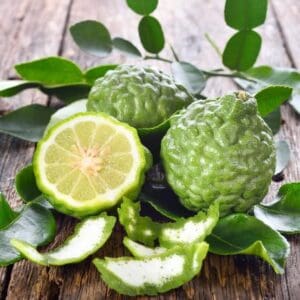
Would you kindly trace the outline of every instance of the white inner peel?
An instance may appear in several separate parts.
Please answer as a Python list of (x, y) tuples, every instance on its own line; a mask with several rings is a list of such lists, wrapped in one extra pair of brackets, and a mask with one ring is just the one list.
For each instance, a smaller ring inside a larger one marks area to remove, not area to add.
[(144, 261), (140, 260), (111, 260), (112, 261), (107, 260), (106, 266), (108, 270), (112, 272), (116, 276), (120, 278), (124, 283), (131, 286), (138, 287), (148, 284), (159, 286), (161, 286), (175, 277), (183, 274), (184, 270), (184, 265), (185, 261), (184, 256), (174, 254), (162, 259), (158, 257), (150, 258)]
[(125, 245), (132, 254), (137, 257), (148, 257), (164, 253), (168, 249), (160, 247), (153, 248), (147, 247), (143, 245), (129, 239), (126, 239)]
[(80, 258), (83, 254), (92, 250), (102, 237), (103, 232), (106, 224), (105, 220), (102, 217), (101, 219), (85, 220), (80, 229), (74, 236), (69, 239), (67, 244), (53, 251), (48, 253), (47, 256), (49, 259), (62, 260)]
[(207, 218), (207, 219), (200, 222), (189, 221), (185, 223), (183, 227), (175, 229), (171, 228), (163, 228), (162, 231), (162, 235), (165, 240), (167, 240), (171, 241), (175, 243), (191, 243), (197, 240), (200, 241), (201, 237), (205, 238), (206, 236), (206, 232), (207, 228), (211, 226), (211, 224), (214, 220), (211, 218)]

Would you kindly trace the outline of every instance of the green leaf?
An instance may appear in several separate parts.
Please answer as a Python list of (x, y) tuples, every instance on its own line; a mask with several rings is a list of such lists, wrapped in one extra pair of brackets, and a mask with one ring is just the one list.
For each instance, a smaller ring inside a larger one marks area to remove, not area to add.
[(26, 202), (32, 201), (41, 195), (41, 193), (37, 186), (35, 176), (33, 172), (33, 168), (31, 164), (30, 164), (19, 171), (15, 179), (15, 184), (17, 192), (22, 199)]
[(225, 20), (228, 26), (238, 30), (252, 29), (264, 23), (266, 18), (267, 10), (267, 4), (268, 6), (267, 0), (227, 0), (225, 7)]
[(254, 217), (243, 214), (233, 214), (219, 220), (211, 235), (206, 240), (210, 246), (209, 251), (219, 255), (229, 255), (244, 254), (255, 255), (260, 257), (271, 265), (276, 273), (283, 274), (285, 263), (290, 251), (289, 243), (287, 241), (281, 234)]
[(84, 51), (90, 54), (100, 57), (104, 57), (111, 53), (112, 49), (112, 42), (110, 34), (107, 28), (101, 23), (96, 21), (91, 20), (88, 20), (77, 23), (70, 27), (70, 31), (73, 38), (77, 45)]
[(289, 68), (276, 68), (269, 66), (258, 66), (260, 67), (255, 67), (248, 70), (245, 75), (258, 81), (261, 86), (274, 85), (284, 85), (293, 88), (292, 98), (289, 102), (298, 113), (300, 113), (300, 74), (297, 70)]
[(49, 201), (44, 195), (41, 195), (34, 199), (35, 200), (30, 201), (30, 203), (34, 203), (39, 205), (47, 209), (51, 210), (55, 210), (51, 203)]
[(67, 104), (85, 98), (87, 98), (91, 88), (91, 86), (86, 84), (77, 84), (75, 85), (67, 85), (59, 87), (53, 88), (41, 88), (42, 92), (48, 95), (57, 97), (59, 99)]
[(273, 135), (277, 134), (280, 129), (281, 123), (281, 116), (280, 107), (265, 117), (264, 118), (265, 121), (271, 129), (273, 134)]
[(282, 104), (286, 101), (288, 100), (292, 93), (293, 89), (289, 87), (285, 86), (270, 86), (268, 87), (263, 89), (256, 93), (255, 97), (257, 101), (258, 106), (258, 110), (261, 116), (264, 117), (275, 110), (276, 109)]
[(26, 89), (37, 87), (40, 85), (38, 84), (22, 80), (3, 80), (5, 81), (0, 81), (0, 97), (10, 97), (15, 95)]
[(130, 55), (135, 56), (141, 57), (141, 54), (137, 47), (133, 45), (130, 41), (127, 40), (122, 38), (117, 37), (112, 40), (112, 41), (114, 48), (118, 49), (118, 50)]
[(259, 81), (250, 78), (245, 74), (247, 73), (242, 73), (249, 78), (249, 79), (249, 80), (238, 78), (234, 78), (235, 83), (241, 88), (249, 93), (249, 94), (254, 95), (262, 89), (268, 86)]
[(158, 0), (127, 0), (127, 4), (132, 10), (138, 14), (143, 15), (148, 15), (152, 13), (156, 8), (158, 4)]
[(289, 146), (286, 141), (282, 140), (276, 142), (276, 166), (275, 175), (278, 174), (280, 174), (287, 166), (289, 162), (290, 158), (290, 151)]
[(35, 246), (40, 246), (45, 245), (52, 241), (54, 237), (56, 229), (56, 225), (55, 220), (51, 212), (47, 209), (35, 203), (31, 203), (26, 205), (16, 218), (15, 218), (5, 227), (0, 229), (0, 243), (1, 247), (0, 256), (0, 266), (6, 266), (22, 259), (21, 254), (12, 247), (9, 240), (13, 239), (20, 239)]
[(47, 126), (45, 133), (46, 133), (48, 129), (49, 129), (59, 122), (68, 118), (78, 113), (86, 112), (87, 111), (86, 107), (88, 99), (82, 99), (82, 100), (76, 101), (59, 109), (52, 115), (50, 120)]
[(150, 52), (151, 53), (158, 54), (164, 47), (165, 41), (163, 32), (160, 24), (158, 20), (155, 18), (151, 16), (146, 16), (141, 19), (141, 20), (138, 27), (140, 39), (142, 44), (146, 51)]
[(263, 66), (254, 67), (250, 69), (245, 72), (246, 75), (263, 82), (265, 84), (282, 85), (289, 86), (295, 89), (299, 88), (300, 90), (300, 73), (296, 71), (298, 70), (286, 68), (276, 68), (269, 66), (265, 65), (261, 65)]
[(290, 101), (289, 102), (289, 103), (298, 114), (300, 114), (300, 90), (298, 90), (294, 92), (292, 97)]
[(262, 40), (259, 34), (253, 31), (249, 30), (240, 31), (233, 36), (231, 38), (228, 42), (223, 53), (223, 64), (227, 67), (233, 70), (243, 71), (247, 70), (253, 66), (257, 58), (260, 51), (261, 45)]
[(185, 218), (193, 216), (195, 213), (188, 210), (181, 204), (179, 200), (177, 195), (168, 187), (162, 184), (152, 183), (146, 182), (143, 188), (142, 192), (139, 197), (139, 201), (145, 202), (149, 204), (157, 211), (162, 215), (172, 220), (177, 221), (183, 217)]
[(48, 57), (28, 62), (16, 65), (15, 64), (15, 68), (22, 78), (26, 80), (35, 82), (47, 87), (54, 87), (68, 84), (83, 83), (84, 81), (83, 74), (79, 67), (71, 61), (60, 57)]
[(18, 213), (14, 212), (11, 208), (9, 204), (2, 193), (0, 191), (0, 230), (8, 225), (17, 217)]
[(174, 77), (176, 81), (186, 87), (192, 94), (196, 94), (200, 93), (204, 89), (206, 85), (207, 77), (202, 71), (195, 66), (189, 63), (183, 62), (173, 62), (171, 68), (172, 66), (172, 72)]
[(300, 183), (291, 183), (283, 185), (280, 189), (277, 197), (273, 203), (257, 205), (254, 207), (254, 211), (255, 217), (259, 219), (266, 224), (274, 229), (287, 234), (291, 234), (300, 233)]
[(109, 65), (102, 65), (95, 67), (89, 69), (85, 71), (85, 75), (84, 73), (87, 82), (91, 85), (93, 85), (96, 79), (97, 79), (104, 76), (109, 70), (113, 70), (119, 65), (113, 64)]
[(54, 108), (42, 106), (37, 104), (33, 104), (21, 108), (1, 117), (0, 120), (0, 132), (6, 134), (11, 135), (18, 138), (29, 141), (34, 142), (38, 141), (43, 135), (43, 133), (49, 121), (51, 116), (55, 112)]

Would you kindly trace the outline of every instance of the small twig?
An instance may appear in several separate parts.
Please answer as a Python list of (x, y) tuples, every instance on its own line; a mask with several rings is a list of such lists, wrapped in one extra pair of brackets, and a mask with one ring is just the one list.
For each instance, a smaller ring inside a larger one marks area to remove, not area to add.
[(174, 61), (164, 58), (163, 58), (157, 55), (158, 56), (146, 56), (145, 55), (144, 60), (157, 60), (162, 61), (167, 63), (171, 63)]
[(234, 78), (238, 78), (252, 82), (256, 83), (257, 82), (253, 79), (251, 79), (242, 74), (238, 72), (229, 73), (225, 73), (217, 72), (214, 70), (211, 71), (201, 70), (204, 74), (210, 77), (225, 77)]
[(175, 50), (171, 44), (170, 46), (171, 50), (174, 57), (177, 62), (181, 61), (180, 60), (179, 57), (175, 51)]
[[(201, 70), (203, 73), (209, 77), (221, 77), (238, 78), (251, 82), (255, 83), (257, 82), (253, 79), (248, 78), (248, 77), (243, 74), (239, 72), (225, 73), (221, 73), (224, 72), (224, 69), (219, 68), (209, 71), (205, 70)], [(145, 56), (144, 59), (147, 60), (157, 60), (162, 61), (167, 63), (171, 63), (174, 61), (164, 58), (163, 58), (158, 55), (154, 56)]]
[(213, 69), (210, 71), (215, 72), (223, 72), (226, 70), (222, 68), (216, 68), (218, 69)]
[(205, 33), (205, 37), (209, 43), (219, 56), (222, 57), (222, 52), (219, 47), (218, 47), (216, 43), (211, 37), (208, 33)]

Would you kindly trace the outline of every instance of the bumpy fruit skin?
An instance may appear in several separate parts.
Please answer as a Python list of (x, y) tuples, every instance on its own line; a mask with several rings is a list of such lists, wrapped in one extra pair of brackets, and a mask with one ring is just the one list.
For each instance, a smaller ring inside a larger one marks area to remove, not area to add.
[(159, 125), (168, 119), (175, 112), (190, 104), (194, 99), (184, 87), (175, 83), (172, 78), (160, 71), (147, 67), (142, 67), (127, 65), (122, 65), (113, 70), (107, 72), (105, 76), (96, 81), (90, 92), (87, 107), (88, 111), (104, 112), (113, 116), (119, 120), (127, 123), (136, 128), (151, 128)]
[(196, 101), (177, 115), (171, 121), (171, 126), (162, 142), (161, 155), (168, 182), (180, 198), (183, 205), (192, 211), (205, 210), (215, 201), (220, 201), (220, 214), (224, 216), (232, 212), (246, 212), (254, 205), (260, 202), (266, 194), (275, 168), (275, 150), (271, 130), (258, 114), (256, 100), (244, 92), (225, 96), (221, 98), (212, 100), (211, 99)]

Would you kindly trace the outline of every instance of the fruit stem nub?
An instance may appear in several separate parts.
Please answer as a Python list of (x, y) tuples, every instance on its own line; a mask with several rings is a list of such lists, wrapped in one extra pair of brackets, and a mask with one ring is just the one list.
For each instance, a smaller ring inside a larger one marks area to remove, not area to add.
[(245, 101), (247, 101), (249, 98), (249, 94), (246, 92), (241, 90), (241, 91), (236, 92), (236, 97), (237, 95), (238, 100)]

